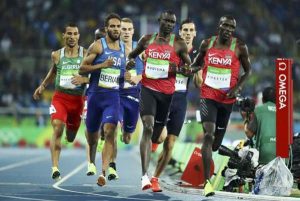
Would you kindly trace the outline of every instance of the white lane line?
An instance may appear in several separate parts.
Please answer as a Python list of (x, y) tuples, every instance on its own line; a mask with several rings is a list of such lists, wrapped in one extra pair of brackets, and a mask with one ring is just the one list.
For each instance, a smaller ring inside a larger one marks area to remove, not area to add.
[(14, 196), (0, 195), (0, 197), (8, 198), (15, 199), (28, 200), (43, 201), (55, 201), (55, 200), (41, 199), (34, 198), (30, 198), (20, 197)]
[(62, 179), (57, 182), (53, 184), (53, 187), (57, 189), (59, 188), (58, 186), (67, 180), (78, 172), (82, 169), (83, 169), (87, 162), (85, 161), (82, 163), (72, 171), (68, 174), (62, 178)]
[[(70, 190), (59, 187), (59, 185), (66, 181), (67, 180), (78, 172), (82, 169), (83, 169), (86, 164), (86, 161), (85, 161), (81, 164), (71, 172), (64, 177), (59, 181), (54, 184), (53, 183), (53, 188), (54, 188), (61, 191), (74, 193), (87, 195), (91, 195), (99, 197), (113, 198), (118, 199), (134, 200), (147, 201), (163, 201), (161, 200), (152, 199), (138, 198), (124, 197), (120, 196), (116, 196), (104, 195), (93, 193), (85, 192)], [(105, 187), (98, 187), (101, 188), (107, 188)]]
[(49, 184), (41, 184), (35, 183), (37, 184), (31, 183), (27, 183), (21, 182), (17, 183), (11, 182), (0, 182), (0, 187), (1, 185), (8, 186), (49, 186)]
[(49, 156), (45, 157), (44, 155), (43, 157), (33, 158), (35, 159), (30, 159), (23, 161), (11, 164), (6, 166), (0, 167), (0, 171), (3, 171), (11, 169), (18, 167), (27, 165), (38, 162), (46, 160), (49, 160)]

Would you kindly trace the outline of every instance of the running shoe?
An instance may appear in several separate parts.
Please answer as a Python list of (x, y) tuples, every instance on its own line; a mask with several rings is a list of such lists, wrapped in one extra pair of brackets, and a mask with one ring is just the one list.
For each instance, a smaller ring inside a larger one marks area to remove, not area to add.
[(88, 164), (88, 168), (87, 173), (86, 171), (87, 176), (91, 176), (96, 174), (96, 166), (92, 163), (90, 163)]
[(162, 188), (161, 190), (160, 185), (157, 177), (152, 177), (150, 183), (151, 181), (152, 186), (153, 187), (151, 187), (153, 192), (162, 192)]
[(142, 175), (141, 181), (142, 185), (142, 190), (146, 190), (151, 188), (152, 186), (152, 185), (146, 173), (143, 177)]
[(203, 195), (207, 197), (215, 195), (214, 189), (213, 188), (209, 180), (207, 180), (205, 185), (204, 188)]
[(152, 141), (152, 145), (151, 150), (152, 152), (156, 152), (157, 149), (159, 145), (158, 143), (153, 143)]
[(58, 168), (56, 167), (52, 167), (52, 179), (55, 180), (60, 180), (61, 179), (60, 174), (60, 172)]
[(111, 167), (108, 168), (108, 174), (109, 172), (108, 176), (108, 180), (110, 180), (108, 181), (115, 180), (119, 179), (119, 177), (115, 169)]
[(104, 146), (105, 140), (101, 138), (100, 138), (98, 142), (97, 149), (98, 152), (102, 152)]
[(105, 185), (106, 183), (106, 179), (104, 175), (100, 175), (98, 178), (97, 183), (97, 185), (101, 186), (101, 187)]

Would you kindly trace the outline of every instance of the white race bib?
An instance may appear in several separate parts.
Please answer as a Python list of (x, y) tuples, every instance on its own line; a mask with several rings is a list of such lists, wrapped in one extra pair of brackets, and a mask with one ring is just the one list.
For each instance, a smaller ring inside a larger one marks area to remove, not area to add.
[(227, 89), (230, 87), (231, 75), (231, 69), (227, 69), (221, 68), (216, 67), (208, 66), (208, 68), (205, 80), (205, 84), (215, 89)]
[(60, 87), (67, 89), (72, 89), (76, 88), (76, 85), (75, 85), (71, 83), (71, 78), (74, 76), (70, 75), (61, 75), (60, 78)]
[(152, 58), (147, 58), (145, 70), (146, 77), (149, 78), (153, 79), (168, 78), (169, 66), (169, 61), (165, 60), (161, 60)]
[(186, 91), (187, 89), (187, 87), (188, 77), (186, 77), (180, 74), (176, 74), (175, 90), (176, 91)]
[[(130, 82), (125, 81), (124, 83), (124, 87), (125, 89), (130, 88), (134, 86), (136, 86), (129, 83)], [(131, 69), (133, 70), (129, 70), (129, 72), (131, 75), (132, 76), (137, 76), (137, 73), (135, 69)]]
[(119, 89), (119, 83), (120, 69), (117, 69), (105, 68), (101, 70), (99, 78), (98, 86), (100, 87), (107, 88), (115, 89)]

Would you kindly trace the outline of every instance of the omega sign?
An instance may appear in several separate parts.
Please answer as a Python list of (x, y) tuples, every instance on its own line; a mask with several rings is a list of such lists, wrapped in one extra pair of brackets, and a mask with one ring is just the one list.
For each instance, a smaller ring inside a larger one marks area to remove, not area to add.
[(293, 93), (292, 70), (292, 59), (277, 58), (276, 61), (276, 155), (285, 158), (289, 158), (289, 146), (292, 142), (293, 122)]
[[(279, 110), (286, 107), (287, 103), (286, 104), (287, 100), (287, 75), (285, 74), (284, 73), (287, 69), (287, 64), (284, 62), (279, 62), (279, 76), (278, 77), (279, 81), (278, 85), (279, 84), (278, 94), (279, 94), (278, 98), (279, 102)], [(280, 72), (284, 71), (281, 74)]]

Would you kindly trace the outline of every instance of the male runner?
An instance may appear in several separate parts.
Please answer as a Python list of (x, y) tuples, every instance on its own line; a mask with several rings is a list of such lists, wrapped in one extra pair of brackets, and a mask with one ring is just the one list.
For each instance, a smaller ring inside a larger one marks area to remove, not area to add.
[[(212, 151), (217, 151), (222, 142), (227, 126), (235, 99), (236, 94), (239, 93), (246, 79), (251, 74), (251, 69), (247, 46), (244, 42), (232, 36), (236, 26), (236, 20), (231, 16), (227, 15), (220, 18), (218, 28), (218, 34), (202, 41), (199, 49), (199, 53), (196, 58), (192, 66), (201, 66), (203, 69), (203, 82), (200, 91), (201, 96), (200, 103), (200, 109), (201, 119), (204, 131), (204, 141), (202, 147), (202, 154), (204, 169), (204, 176), (205, 180), (204, 195), (209, 196), (214, 195), (214, 191), (209, 180), (210, 162), (212, 159)], [(239, 79), (240, 65), (242, 65), (244, 73)]]
[(83, 94), (84, 90), (84, 85), (75, 85), (76, 81), (72, 83), (72, 79), (73, 75), (78, 73), (79, 68), (85, 52), (84, 48), (78, 45), (78, 41), (80, 36), (78, 28), (75, 24), (70, 24), (65, 27), (63, 35), (65, 46), (57, 51), (52, 52), (52, 66), (46, 77), (35, 91), (33, 95), (34, 100), (38, 100), (47, 86), (55, 79), (55, 92), (53, 96), (51, 105), (49, 109), (51, 117), (51, 122), (53, 129), (53, 133), (50, 145), (52, 164), (52, 177), (55, 181), (60, 178), (60, 172), (58, 168), (59, 158), (61, 150), (61, 138), (63, 134), (64, 128), (66, 125), (66, 138), (68, 142), (73, 142), (75, 138), (80, 125), (81, 120), (80, 116), (82, 113), (84, 102)]
[[(135, 61), (135, 66), (130, 71), (130, 80), (126, 81), (121, 78), (120, 99), (120, 113), (119, 118), (122, 126), (122, 141), (126, 144), (130, 143), (132, 133), (135, 131), (138, 119), (139, 113), (139, 103), (140, 85), (139, 83), (142, 78), (143, 64), (142, 60), (138, 56)], [(129, 18), (122, 18), (121, 23), (121, 33), (120, 37), (121, 41), (125, 44), (125, 52), (126, 56), (137, 46), (137, 42), (132, 40), (134, 32), (133, 21)], [(109, 165), (109, 169), (108, 179), (110, 180), (114, 179), (118, 179), (118, 175), (116, 171), (116, 165), (115, 161), (117, 154), (117, 139), (115, 138), (115, 142), (114, 155), (112, 161)], [(115, 137), (118, 135), (115, 133)]]
[[(170, 108), (170, 112), (168, 117), (167, 128), (162, 131), (167, 132), (167, 136), (165, 140), (164, 139), (163, 149), (159, 156), (158, 161), (153, 178), (157, 178), (157, 182), (152, 182), (152, 192), (161, 192), (162, 190), (159, 185), (158, 178), (170, 160), (172, 155), (172, 151), (176, 140), (180, 133), (185, 117), (187, 106), (187, 91), (190, 78), (185, 76), (181, 74), (176, 74), (175, 91)], [(190, 57), (192, 60), (197, 54), (197, 49), (193, 49), (193, 40), (196, 35), (196, 27), (194, 22), (190, 19), (187, 19), (181, 22), (179, 32), (180, 37), (184, 40), (187, 46)], [(166, 135), (163, 133), (156, 136), (157, 133), (155, 131), (158, 125), (155, 120), (154, 129), (154, 133), (152, 137), (152, 151), (156, 151), (155, 150), (160, 142), (156, 142), (161, 135)]]
[(92, 43), (89, 49), (88, 54), (84, 59), (80, 69), (80, 73), (91, 73), (90, 84), (88, 90), (88, 104), (86, 124), (88, 135), (88, 141), (90, 148), (90, 161), (95, 164), (95, 152), (91, 151), (97, 146), (98, 137), (98, 131), (102, 122), (103, 126), (104, 134), (105, 138), (105, 142), (102, 154), (102, 173), (99, 177), (97, 183), (100, 187), (106, 184), (106, 172), (110, 161), (113, 157), (114, 138), (114, 134), (118, 121), (119, 106), (120, 102), (119, 89), (119, 80), (121, 75), (121, 71), (124, 71), (125, 63), (124, 46), (120, 44), (119, 40), (120, 36), (121, 18), (116, 14), (112, 13), (106, 17), (105, 22), (106, 36)]
[[(152, 178), (150, 183), (148, 175), (148, 169), (150, 160), (151, 148), (151, 138), (153, 133), (154, 123), (154, 119), (159, 124), (156, 131), (160, 134), (164, 126), (165, 126), (172, 97), (175, 90), (175, 78), (177, 70), (189, 70), (189, 68), (178, 68), (180, 61), (189, 66), (191, 62), (188, 53), (187, 47), (184, 41), (180, 38), (172, 34), (176, 21), (176, 15), (171, 11), (163, 11), (158, 19), (159, 23), (159, 32), (152, 34), (143, 36), (139, 41), (136, 48), (127, 56), (129, 60), (126, 67), (129, 68), (135, 64), (134, 59), (145, 50), (145, 62), (142, 80), (140, 107), (140, 112), (143, 125), (143, 135), (140, 144), (140, 149), (142, 168), (142, 190), (150, 189), (153, 183), (157, 182), (157, 178)], [(130, 75), (126, 79), (130, 78)]]
[[(95, 164), (90, 160), (90, 148), (88, 144), (88, 142), (86, 147), (87, 151), (88, 167), (87, 173), (86, 171), (87, 176), (91, 176), (96, 174), (97, 173)], [(97, 143), (97, 146), (94, 146), (92, 152), (93, 152), (92, 155), (96, 156), (96, 149), (101, 149), (101, 151), (102, 151), (104, 144), (104, 133), (102, 128), (104, 127), (100, 126), (100, 139)], [(103, 28), (97, 28), (94, 33), (94, 41), (96, 41), (103, 37), (105, 37), (106, 33), (105, 32), (105, 27), (101, 27)], [(86, 120), (87, 106), (87, 98), (88, 92), (86, 89), (86, 98), (83, 111), (82, 117), (84, 120), (84, 121)], [(89, 82), (89, 78), (88, 76), (88, 80), (81, 80), (84, 82), (88, 84)], [(85, 132), (86, 139), (88, 139), (87, 129)], [(88, 88), (88, 85), (87, 86)]]

